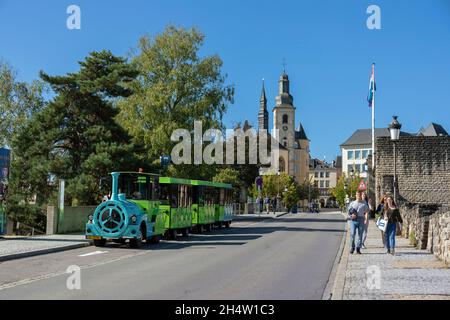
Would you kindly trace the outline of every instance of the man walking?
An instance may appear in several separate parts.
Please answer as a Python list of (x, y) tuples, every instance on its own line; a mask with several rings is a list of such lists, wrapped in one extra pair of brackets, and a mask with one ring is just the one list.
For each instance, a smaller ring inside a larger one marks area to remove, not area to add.
[(350, 253), (353, 254), (355, 250), (356, 232), (358, 232), (358, 240), (356, 244), (356, 250), (358, 254), (361, 254), (361, 247), (365, 224), (367, 224), (369, 208), (366, 202), (362, 198), (362, 192), (357, 191), (356, 196), (356, 200), (349, 204), (349, 216), (350, 238)]

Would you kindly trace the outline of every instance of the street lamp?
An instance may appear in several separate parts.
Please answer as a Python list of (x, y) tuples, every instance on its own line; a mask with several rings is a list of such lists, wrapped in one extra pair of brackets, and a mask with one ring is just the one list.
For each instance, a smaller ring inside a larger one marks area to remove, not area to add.
[(402, 126), (397, 120), (397, 116), (393, 116), (393, 120), (392, 121), (389, 125), (388, 127), (390, 132), (391, 141), (393, 142), (394, 165), (393, 189), (394, 191), (394, 200), (396, 204), (397, 202), (397, 192), (396, 161), (396, 142), (399, 140), (400, 136), (400, 130)]

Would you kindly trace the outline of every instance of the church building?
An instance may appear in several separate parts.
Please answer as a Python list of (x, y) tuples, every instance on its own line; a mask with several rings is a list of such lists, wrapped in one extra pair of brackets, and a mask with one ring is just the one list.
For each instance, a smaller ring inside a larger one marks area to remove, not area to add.
[[(295, 109), (289, 87), (290, 85), (288, 76), (284, 71), (279, 80), (278, 94), (275, 100), (276, 102), (275, 106), (272, 110), (273, 118), (273, 136), (279, 143), (280, 154), (279, 163), (279, 168), (280, 172), (284, 172), (295, 178), (299, 184), (309, 179), (309, 162), (310, 158), (309, 141), (302, 125), (299, 121), (296, 128), (295, 113)], [(260, 101), (260, 109), (258, 115), (258, 129), (265, 129), (269, 131), (269, 114), (267, 108), (267, 99), (263, 82), (262, 91)]]

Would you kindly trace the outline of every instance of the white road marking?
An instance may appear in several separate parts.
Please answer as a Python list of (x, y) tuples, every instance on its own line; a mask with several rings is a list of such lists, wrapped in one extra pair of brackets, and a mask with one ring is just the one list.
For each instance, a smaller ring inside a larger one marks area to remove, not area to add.
[(85, 253), (87, 254), (78, 255), (78, 257), (83, 257), (95, 255), (107, 253), (109, 251), (93, 251), (95, 252)]

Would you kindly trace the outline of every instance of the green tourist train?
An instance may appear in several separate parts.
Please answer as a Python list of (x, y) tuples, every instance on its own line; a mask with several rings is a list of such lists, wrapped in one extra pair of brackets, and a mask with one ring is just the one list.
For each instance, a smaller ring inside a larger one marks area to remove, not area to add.
[(158, 175), (138, 172), (112, 172), (111, 196), (106, 198), (88, 218), (86, 226), (86, 239), (93, 239), (95, 246), (104, 246), (108, 240), (124, 244), (128, 242), (131, 247), (140, 247), (143, 241), (150, 243), (156, 243), (163, 238), (176, 240), (179, 235), (186, 237), (192, 232), (200, 233), (210, 231), (214, 228), (230, 227), (233, 215), (232, 197), (233, 191), (231, 184), (219, 183), (207, 181), (162, 177)]

